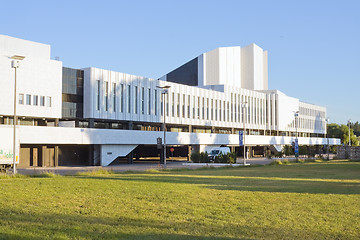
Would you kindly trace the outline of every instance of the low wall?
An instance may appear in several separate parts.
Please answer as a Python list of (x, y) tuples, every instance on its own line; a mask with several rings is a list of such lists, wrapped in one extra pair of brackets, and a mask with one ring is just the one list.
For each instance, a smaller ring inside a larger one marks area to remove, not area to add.
[(359, 160), (360, 158), (360, 146), (350, 146), (352, 147), (346, 146), (338, 146), (337, 149), (337, 158), (344, 159)]

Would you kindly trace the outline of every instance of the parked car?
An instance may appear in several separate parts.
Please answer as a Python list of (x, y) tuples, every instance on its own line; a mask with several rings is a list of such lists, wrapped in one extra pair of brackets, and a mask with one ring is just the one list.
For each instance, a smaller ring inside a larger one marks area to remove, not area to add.
[(230, 153), (230, 148), (228, 147), (220, 147), (212, 149), (208, 156), (210, 161), (214, 161), (216, 157), (220, 155), (221, 154), (226, 155), (224, 154)]

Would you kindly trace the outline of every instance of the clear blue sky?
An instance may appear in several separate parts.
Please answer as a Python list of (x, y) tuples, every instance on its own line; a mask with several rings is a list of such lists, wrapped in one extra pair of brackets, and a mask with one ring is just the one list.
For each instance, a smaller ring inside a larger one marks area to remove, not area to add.
[(52, 57), (59, 56), (64, 66), (79, 68), (91, 66), (154, 78), (158, 78), (170, 71), (204, 52), (220, 47), (231, 46), (245, 46), (253, 42), (269, 52), (269, 88), (279, 90), (290, 96), (296, 97), (303, 101), (327, 107), (331, 122), (344, 123), (350, 118), (354, 121), (360, 121), (360, 27), (360, 1), (317, 1), (270, 1), (190, 0), (98, 1), (35, 1), (3, 1), (0, 4), (2, 10), (0, 16), (0, 34), (13, 36), (52, 45)]

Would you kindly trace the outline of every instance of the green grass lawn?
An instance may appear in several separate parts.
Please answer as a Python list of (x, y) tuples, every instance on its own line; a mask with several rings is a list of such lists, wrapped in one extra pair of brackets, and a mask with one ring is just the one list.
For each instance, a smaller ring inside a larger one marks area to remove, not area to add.
[(0, 239), (225, 239), (360, 239), (360, 162), (333, 161), (329, 162), (236, 168), (210, 169), (173, 171), (150, 171), (142, 173), (120, 173), (116, 174), (100, 173), (80, 174), (76, 176), (22, 177), (0, 177)]

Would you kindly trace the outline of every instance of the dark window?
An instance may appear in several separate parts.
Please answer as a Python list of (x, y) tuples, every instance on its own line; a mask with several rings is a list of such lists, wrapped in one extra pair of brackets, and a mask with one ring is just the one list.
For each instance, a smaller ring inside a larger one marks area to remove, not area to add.
[[(76, 69), (69, 68), (63, 67), (62, 72), (62, 118), (83, 118), (83, 101), (84, 75), (84, 71)], [(45, 106), (45, 98), (41, 96), (40, 99), (40, 106)]]

